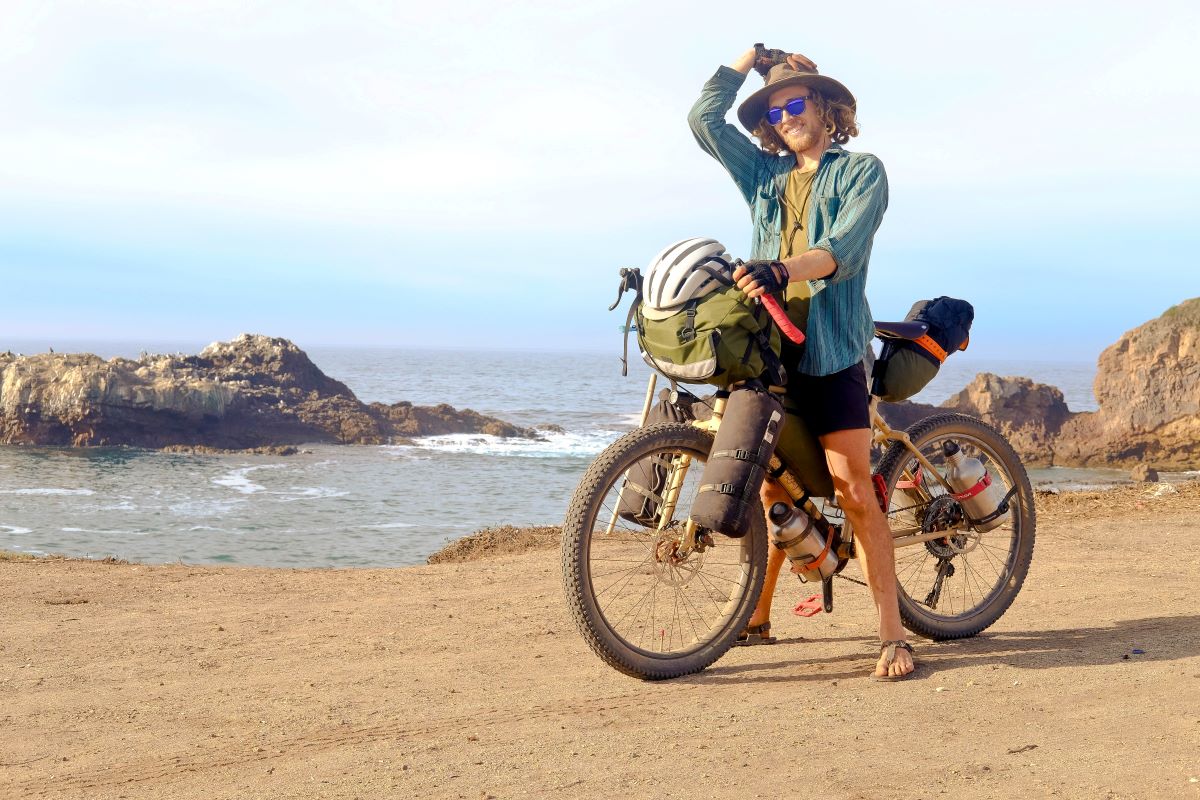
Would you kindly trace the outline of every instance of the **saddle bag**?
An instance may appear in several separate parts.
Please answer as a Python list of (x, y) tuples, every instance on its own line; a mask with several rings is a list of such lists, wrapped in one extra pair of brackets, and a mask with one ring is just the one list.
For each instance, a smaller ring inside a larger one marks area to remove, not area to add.
[[(657, 528), (659, 521), (659, 508), (670, 465), (659, 458), (648, 456), (634, 464), (628, 471), (618, 502), (617, 513), (620, 518), (651, 528)], [(698, 398), (685, 392), (663, 389), (659, 394), (659, 401), (648, 411), (645, 426), (667, 422), (688, 423), (696, 419), (692, 407)]]
[(757, 383), (731, 392), (711, 451), (701, 477), (699, 489), (691, 510), (691, 519), (704, 528), (739, 539), (749, 530), (752, 514), (762, 514), (759, 503), (759, 491), (778, 440), (784, 420), (783, 406), (777, 398)]
[(915, 340), (892, 338), (885, 339), (882, 351), (874, 366), (872, 392), (887, 402), (901, 402), (917, 394), (933, 380), (946, 358), (954, 352), (967, 349), (974, 314), (973, 307), (966, 301), (943, 296), (930, 300), (919, 301), (913, 305), (904, 320), (925, 323), (928, 327), (925, 335)]

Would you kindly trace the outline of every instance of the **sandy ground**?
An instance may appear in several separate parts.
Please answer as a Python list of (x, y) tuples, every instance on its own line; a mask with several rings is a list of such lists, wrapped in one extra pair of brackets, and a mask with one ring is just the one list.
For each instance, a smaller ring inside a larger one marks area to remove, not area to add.
[(805, 620), (780, 611), (805, 593), (795, 581), (781, 579), (775, 623), (780, 645), (734, 650), (701, 675), (662, 683), (641, 683), (604, 667), (575, 632), (563, 603), (557, 550), (540, 548), (492, 559), (389, 570), (280, 570), (137, 565), (48, 559), (0, 561), (0, 798), (91, 798), (664, 797), (981, 798), (1200, 798), (1200, 485), (1157, 498), (1146, 489), (1041, 498), (1038, 544), (1026, 586), (1007, 615), (982, 637), (956, 643), (918, 642), (919, 677), (901, 684), (877, 684), (866, 679), (876, 656), (865, 590), (840, 581), (836, 613)]

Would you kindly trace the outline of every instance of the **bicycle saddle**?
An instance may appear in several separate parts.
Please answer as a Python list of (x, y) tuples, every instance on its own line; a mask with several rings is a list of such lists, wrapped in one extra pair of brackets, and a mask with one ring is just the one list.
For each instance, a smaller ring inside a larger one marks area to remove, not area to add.
[(929, 327), (927, 323), (914, 321), (890, 322), (874, 321), (875, 335), (882, 339), (897, 339), (916, 340), (925, 335)]

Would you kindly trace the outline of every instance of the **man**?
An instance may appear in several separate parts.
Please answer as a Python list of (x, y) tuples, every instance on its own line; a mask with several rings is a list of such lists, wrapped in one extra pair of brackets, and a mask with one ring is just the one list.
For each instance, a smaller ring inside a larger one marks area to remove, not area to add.
[[(753, 220), (751, 261), (734, 273), (740, 287), (751, 297), (783, 291), (789, 316), (807, 330), (803, 350), (785, 348), (784, 359), (789, 371), (788, 392), (797, 402), (804, 419), (823, 446), (840, 505), (855, 531), (858, 554), (878, 610), (881, 653), (873, 678), (899, 681), (915, 667), (899, 616), (892, 535), (871, 483), (869, 399), (862, 362), (873, 335), (872, 316), (865, 297), (865, 282), (872, 241), (887, 204), (887, 180), (882, 164), (872, 154), (848, 152), (839, 146), (858, 134), (855, 97), (841, 83), (817, 72), (815, 63), (796, 53), (767, 72), (766, 83), (739, 107), (738, 119), (759, 141), (759, 146), (725, 119), (748, 72), (765, 53), (758, 45), (712, 76), (689, 115), (689, 124), (700, 146), (724, 166), (750, 207)], [(766, 587), (747, 630), (768, 641), (771, 594), (785, 553), (772, 547)], [(781, 487), (768, 480), (761, 489), (764, 508), (789, 499)]]

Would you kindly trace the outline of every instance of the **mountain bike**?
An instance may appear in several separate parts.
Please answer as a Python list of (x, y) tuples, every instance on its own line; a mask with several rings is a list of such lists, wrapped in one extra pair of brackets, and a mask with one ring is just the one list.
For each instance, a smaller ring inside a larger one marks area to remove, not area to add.
[[(634, 429), (611, 444), (591, 463), (572, 497), (564, 525), (561, 551), (564, 586), (571, 614), (583, 638), (604, 662), (629, 676), (656, 681), (702, 671), (722, 656), (746, 626), (762, 588), (769, 542), (764, 513), (753, 514), (750, 529), (728, 535), (698, 527), (688, 516), (724, 410), (728, 388), (713, 395), (710, 419), (688, 423), (662, 423)], [(894, 540), (900, 615), (905, 626), (915, 634), (940, 641), (975, 636), (998, 620), (1014, 601), (1027, 575), (1033, 552), (1036, 522), (1033, 492), (1018, 455), (999, 431), (977, 418), (957, 413), (936, 413), (902, 431), (891, 429), (879, 412), (879, 398), (873, 394), (870, 405), (876, 463), (873, 479)], [(820, 601), (808, 610), (833, 612), (833, 577), (852, 579), (840, 573), (855, 554), (853, 530), (833, 498), (813, 498), (807, 491), (792, 453), (775, 451), (769, 472), (811, 519), (839, 561), (836, 574), (822, 580)], [(987, 519), (974, 519), (946, 478), (949, 443), (964, 455), (978, 459), (1004, 490), (1004, 500)], [(648, 492), (658, 507), (653, 519), (637, 521), (617, 512), (635, 466), (649, 459), (664, 472), (660, 490)], [(876, 333), (884, 340), (916, 337), (919, 333), (909, 323), (876, 323)], [(651, 376), (642, 421), (651, 402), (656, 376)]]

